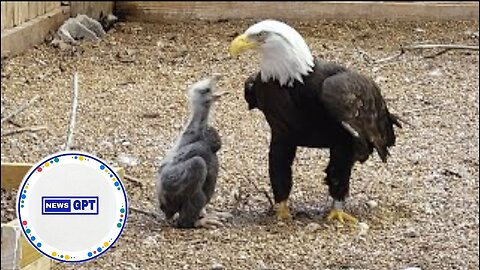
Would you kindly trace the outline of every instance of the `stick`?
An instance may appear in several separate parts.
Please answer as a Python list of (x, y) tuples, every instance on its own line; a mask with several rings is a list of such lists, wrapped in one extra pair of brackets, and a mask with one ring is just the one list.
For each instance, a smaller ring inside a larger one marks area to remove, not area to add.
[(402, 114), (414, 113), (428, 110), (436, 108), (444, 107), (445, 106), (454, 104), (456, 102), (447, 102), (445, 103), (440, 104), (436, 104), (429, 106), (428, 106), (421, 108), (414, 109), (406, 111), (403, 111)]
[(71, 144), (72, 146), (73, 136), (73, 132), (75, 127), (76, 115), (78, 103), (78, 82), (77, 73), (74, 73), (73, 79), (72, 92), (72, 105), (69, 124), (67, 132), (67, 137), (65, 145), (65, 151), (66, 151), (70, 150)]
[(41, 126), (37, 127), (26, 127), (13, 130), (8, 130), (3, 133), (1, 133), (1, 137), (16, 134), (26, 132), (34, 132), (46, 129), (46, 126)]
[(137, 212), (145, 215), (150, 216), (156, 219), (160, 217), (160, 216), (157, 212), (153, 212), (147, 211), (131, 206), (129, 206), (129, 209), (135, 211), (133, 212)]
[(9, 120), (18, 114), (22, 112), (31, 105), (35, 103), (40, 97), (41, 96), (37, 95), (35, 96), (25, 104), (9, 115), (1, 119), (0, 125), (1, 123), (2, 125), (5, 121)]
[(402, 47), (407, 50), (422, 49), (448, 49), (467, 50), (473, 50), (477, 51), (479, 50), (479, 46), (466, 45), (446, 44), (415, 44), (413, 45), (409, 45)]
[[(251, 184), (253, 185), (256, 190), (260, 193), (263, 193), (266, 197), (268, 201), (272, 208), (274, 207), (274, 204), (271, 198), (266, 190), (260, 190), (260, 189), (256, 184), (243, 174), (244, 173), (240, 171), (240, 173), (243, 177), (245, 179)], [(224, 171), (226, 171), (224, 167), (222, 166), (221, 166)]]
[(376, 60), (374, 60), (374, 63), (377, 64), (383, 63), (395, 60), (400, 57), (405, 53), (405, 51), (402, 46), (398, 54), (394, 55), (384, 58)]
[(143, 182), (139, 179), (129, 175), (125, 174), (124, 177), (125, 179), (133, 182), (141, 186), (143, 185)]

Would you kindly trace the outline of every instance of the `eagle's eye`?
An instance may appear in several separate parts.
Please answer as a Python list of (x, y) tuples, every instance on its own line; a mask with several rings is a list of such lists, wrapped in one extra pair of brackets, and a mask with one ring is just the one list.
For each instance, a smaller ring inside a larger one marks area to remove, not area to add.
[(201, 89), (199, 92), (202, 94), (206, 94), (210, 92), (210, 88), (203, 88), (205, 89)]
[(267, 34), (267, 32), (265, 31), (261, 31), (257, 34), (257, 38), (261, 40), (264, 40), (266, 38)]

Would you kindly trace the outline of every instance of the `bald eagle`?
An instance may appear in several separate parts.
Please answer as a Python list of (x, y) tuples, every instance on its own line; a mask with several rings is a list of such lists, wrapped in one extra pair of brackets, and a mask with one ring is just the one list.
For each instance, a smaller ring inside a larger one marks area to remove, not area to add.
[(292, 164), (298, 147), (329, 148), (330, 160), (325, 170), (326, 174), (325, 181), (329, 188), (329, 193), (333, 200), (333, 206), (327, 217), (328, 220), (348, 221), (356, 223), (357, 219), (343, 211), (345, 198), (348, 197), (351, 171), (356, 161), (363, 163), (370, 157), (375, 149), (383, 162), (387, 162), (388, 148), (394, 145), (396, 138), (393, 125), (401, 127), (398, 117), (389, 112), (378, 85), (371, 79), (343, 66), (333, 63), (328, 63), (314, 58), (308, 46), (300, 34), (295, 29), (284, 23), (273, 20), (265, 20), (251, 26), (231, 42), (229, 50), (231, 55), (235, 56), (249, 49), (259, 48), (261, 56), (260, 71), (247, 79), (244, 86), (245, 96), (249, 109), (258, 109), (262, 111), (271, 129), (271, 136), (269, 154), (269, 175), (276, 205), (276, 216), (280, 219), (291, 218), (287, 202), (292, 186)]

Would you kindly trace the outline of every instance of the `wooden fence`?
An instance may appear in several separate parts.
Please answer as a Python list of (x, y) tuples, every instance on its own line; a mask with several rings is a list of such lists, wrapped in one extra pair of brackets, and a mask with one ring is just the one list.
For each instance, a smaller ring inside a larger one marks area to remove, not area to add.
[(9, 1), (1, 1), (1, 30), (7, 29), (16, 26), (18, 26), (25, 22), (47, 13), (56, 8), (60, 7), (61, 1), (51, 2), (31, 2)]
[(85, 14), (98, 20), (102, 14), (106, 15), (113, 12), (114, 8), (114, 2), (110, 1), (100, 2), (101, 1), (75, 2), (62, 1), (48, 2), (32, 2), (28, 1), (24, 2), (16, 1), (1, 1), (1, 54), (2, 58), (14, 56), (22, 52), (26, 49), (34, 45), (42, 42), (49, 33), (56, 30), (65, 20), (78, 14)]
[(479, 20), (479, 6), (478, 1), (440, 2), (420, 2), (416, 1), (390, 2), (376, 2), (372, 1), (352, 2), (325, 1), (319, 2), (288, 2), (258, 1), (227, 2), (223, 1), (213, 2), (207, 1), (203, 2), (195, 1), (188, 2), (144, 1), (117, 1), (116, 6), (116, 14), (128, 21), (147, 21), (152, 22), (175, 21), (208, 20), (235, 19), (254, 19), (269, 18), (303, 20), (322, 19), (379, 19), (408, 20), (445, 20), (474, 19)]

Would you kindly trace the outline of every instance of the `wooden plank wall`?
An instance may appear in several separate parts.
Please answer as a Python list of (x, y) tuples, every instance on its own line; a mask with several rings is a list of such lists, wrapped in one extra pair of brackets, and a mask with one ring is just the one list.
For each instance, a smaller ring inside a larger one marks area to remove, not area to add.
[(45, 14), (55, 9), (61, 5), (61, 1), (47, 2), (31, 2), (27, 1), (23, 2), (19, 1), (1, 1), (1, 30), (8, 29), (22, 24), (23, 23)]
[(116, 15), (128, 21), (147, 21), (151, 22), (174, 21), (188, 21), (193, 19), (206, 20), (233, 19), (262, 19), (269, 18), (302, 20), (321, 19), (356, 19), (363, 18), (372, 19), (423, 20), (479, 19), (479, 1), (445, 2), (418, 2), (413, 1), (395, 2), (375, 2), (371, 1), (353, 2), (293, 2), (253, 1), (229, 2), (220, 1), (216, 2), (207, 1), (203, 2), (195, 1), (190, 2), (130, 1), (117, 1), (115, 7)]
[(71, 16), (74, 17), (78, 14), (85, 14), (95, 19), (99, 19), (102, 14), (106, 15), (113, 12), (114, 6), (114, 2), (112, 1), (71, 1), (70, 4), (71, 12)]

